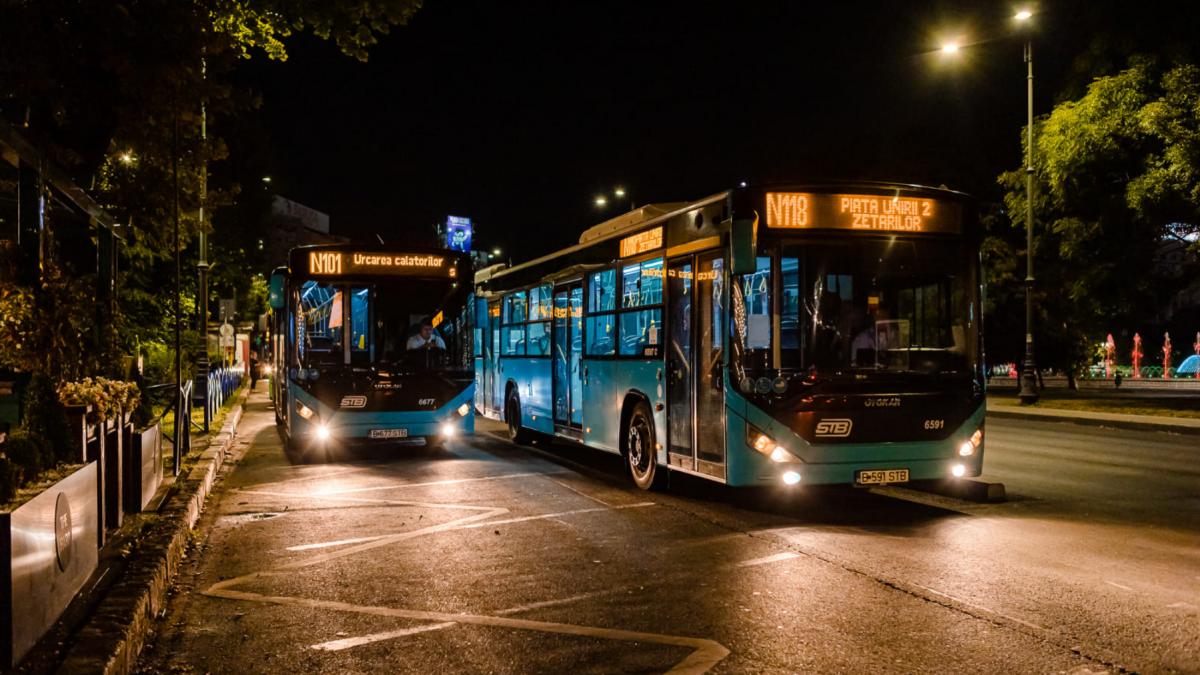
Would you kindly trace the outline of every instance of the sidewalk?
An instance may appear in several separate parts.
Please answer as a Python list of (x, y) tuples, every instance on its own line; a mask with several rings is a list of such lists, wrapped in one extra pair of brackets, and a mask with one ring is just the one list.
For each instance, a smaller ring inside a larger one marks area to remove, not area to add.
[(1069, 422), (1088, 425), (1147, 431), (1162, 431), (1175, 433), (1200, 435), (1200, 418), (1192, 418), (1084, 411), (1061, 409), (1038, 408), (995, 403), (989, 400), (987, 407), (987, 417), (1050, 421)]

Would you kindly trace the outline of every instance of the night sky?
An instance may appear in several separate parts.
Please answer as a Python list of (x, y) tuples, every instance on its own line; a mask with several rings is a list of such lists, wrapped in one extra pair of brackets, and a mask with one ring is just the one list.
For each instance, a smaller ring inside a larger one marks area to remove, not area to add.
[[(364, 64), (339, 54), (334, 46), (305, 35), (292, 40), (287, 63), (247, 62), (238, 77), (261, 91), (273, 187), (282, 194), (331, 214), (334, 232), (365, 240), (378, 233), (390, 242), (424, 234), (448, 213), (476, 220), (476, 247), (500, 246), (518, 261), (574, 242), (582, 229), (620, 211), (601, 212), (592, 205), (594, 195), (622, 185), (637, 204), (698, 198), (745, 180), (860, 178), (944, 185), (996, 200), (995, 175), (1020, 163), (1019, 132), (1025, 118), (1025, 79), (1021, 40), (1010, 17), (1017, 5), (998, 3), (890, 2), (519, 2), (428, 0), (409, 26), (393, 30)], [(1096, 36), (1112, 29), (1134, 41), (1186, 20), (1164, 7), (1126, 16), (1127, 2), (1041, 2), (1035, 34), (1036, 113), (1046, 113), (1059, 90), (1085, 82), (1073, 70), (1076, 58)], [(947, 38), (972, 42), (952, 61), (935, 50)]]

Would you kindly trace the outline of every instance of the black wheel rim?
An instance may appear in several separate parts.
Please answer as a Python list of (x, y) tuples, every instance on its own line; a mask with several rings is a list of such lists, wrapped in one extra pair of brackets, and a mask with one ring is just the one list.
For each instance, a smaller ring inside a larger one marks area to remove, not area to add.
[(630, 422), (628, 434), (628, 455), (631, 468), (635, 475), (640, 478), (646, 476), (649, 470), (652, 457), (649, 444), (650, 430), (645, 418), (636, 413)]

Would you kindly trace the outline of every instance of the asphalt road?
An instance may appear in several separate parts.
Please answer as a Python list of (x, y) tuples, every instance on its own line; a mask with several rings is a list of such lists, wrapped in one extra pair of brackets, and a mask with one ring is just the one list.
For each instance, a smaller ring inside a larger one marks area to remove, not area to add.
[(442, 454), (416, 449), (343, 455), (321, 462), (293, 464), (284, 455), (265, 396), (252, 396), (239, 435), (244, 456), (232, 463), (206, 516), (158, 633), (141, 658), (144, 672), (407, 672), (411, 673), (768, 672), (1200, 672), (1200, 455), (1195, 438), (1019, 421), (988, 421), (985, 478), (1006, 483), (1010, 500), (1001, 504), (974, 504), (899, 488), (816, 490), (731, 490), (698, 480), (675, 478), (666, 492), (646, 493), (632, 488), (617, 457), (556, 442), (533, 450), (511, 446), (485, 421), (476, 437), (456, 441)]

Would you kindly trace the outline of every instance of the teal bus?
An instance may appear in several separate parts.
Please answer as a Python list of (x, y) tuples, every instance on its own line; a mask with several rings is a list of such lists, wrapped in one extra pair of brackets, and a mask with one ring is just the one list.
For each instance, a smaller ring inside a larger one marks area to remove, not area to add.
[(288, 267), (275, 270), (270, 281), (270, 302), (273, 312), (271, 397), (290, 453), (317, 454), (334, 445), (371, 444), (440, 446), (450, 437), (474, 431), (474, 379), (471, 349), (472, 265), (469, 255), (447, 250), (340, 244), (301, 247), (290, 250)]
[(517, 443), (542, 434), (623, 455), (635, 484), (648, 489), (671, 470), (735, 486), (842, 484), (864, 486), (979, 475), (982, 469), (985, 400), (981, 329), (980, 232), (973, 200), (960, 192), (909, 185), (860, 183), (743, 186), (694, 201), (646, 205), (583, 231), (577, 245), (515, 266), (484, 268), (476, 276), (475, 315), (476, 408), (484, 416), (504, 421)]

